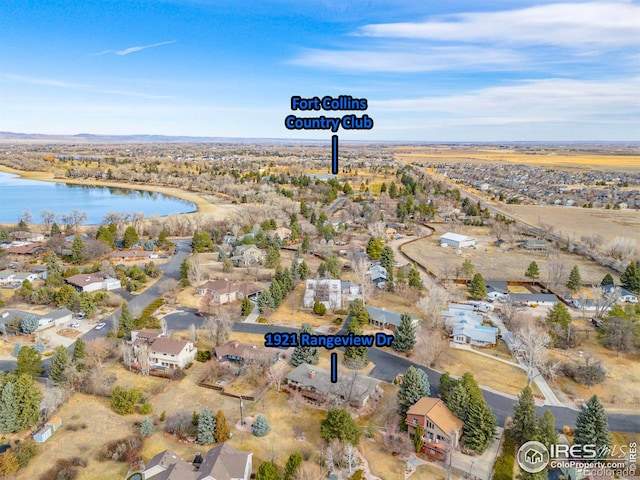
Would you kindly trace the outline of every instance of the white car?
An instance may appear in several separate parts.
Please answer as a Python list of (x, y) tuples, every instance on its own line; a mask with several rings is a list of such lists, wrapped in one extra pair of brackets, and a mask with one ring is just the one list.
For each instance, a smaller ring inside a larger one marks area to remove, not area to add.
[(81, 325), (77, 322), (73, 322), (69, 324), (69, 327), (72, 328), (77, 328)]
[(100, 323), (96, 325), (95, 330), (100, 330), (106, 326), (106, 323)]

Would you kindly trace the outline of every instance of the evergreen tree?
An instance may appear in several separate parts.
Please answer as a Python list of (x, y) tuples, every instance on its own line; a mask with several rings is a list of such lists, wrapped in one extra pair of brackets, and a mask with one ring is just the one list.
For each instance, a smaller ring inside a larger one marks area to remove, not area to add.
[(439, 396), (446, 404), (448, 396), (453, 388), (458, 382), (457, 380), (453, 379), (449, 373), (445, 371), (445, 372), (441, 374), (438, 388)]
[(275, 465), (271, 462), (263, 462), (258, 468), (255, 476), (255, 480), (281, 480), (281, 478), (278, 474)]
[(587, 402), (585, 407), (577, 414), (574, 439), (574, 444), (579, 445), (585, 445), (590, 444), (595, 445), (599, 453), (603, 453), (605, 448), (609, 448), (611, 441), (606, 414), (604, 408), (597, 395), (593, 395)]
[(531, 387), (527, 386), (519, 393), (518, 401), (514, 406), (514, 414), (513, 419), (514, 425), (512, 431), (512, 437), (514, 441), (518, 446), (537, 438), (537, 419), (535, 409), (535, 403)]
[(305, 280), (309, 277), (310, 273), (309, 267), (308, 267), (307, 263), (303, 260), (300, 264), (298, 269), (298, 273), (299, 277), (301, 280)]
[(524, 275), (534, 281), (538, 279), (540, 275), (540, 271), (537, 262), (533, 261), (529, 264), (529, 265)]
[(216, 413), (215, 424), (215, 438), (216, 442), (222, 442), (226, 441), (229, 437), (230, 433), (230, 429), (227, 423), (226, 417), (221, 409)]
[(283, 480), (295, 480), (296, 474), (300, 468), (302, 464), (302, 458), (300, 454), (296, 452), (290, 455), (285, 465), (285, 468)]
[(424, 445), (423, 432), (422, 426), (419, 424), (417, 424), (415, 430), (413, 441), (413, 442), (415, 449), (415, 453), (421, 453), (422, 449)]
[(183, 286), (187, 286), (190, 284), (189, 277), (190, 266), (189, 259), (187, 258), (183, 258), (185, 259), (181, 262), (180, 269), (180, 276), (181, 282)]
[(270, 246), (267, 250), (265, 257), (265, 262), (264, 264), (265, 268), (277, 268), (280, 264), (280, 250), (274, 246)]
[(361, 429), (353, 419), (347, 410), (339, 408), (332, 408), (327, 412), (327, 416), (322, 422), (320, 428), (320, 436), (329, 444), (333, 439), (337, 439), (343, 442), (348, 442), (354, 445), (358, 444), (362, 433)]
[(317, 364), (319, 360), (320, 349), (318, 347), (300, 346), (300, 334), (304, 333), (314, 335), (312, 327), (309, 323), (303, 323), (298, 334), (298, 343), (293, 352), (291, 361), (293, 366), (298, 366), (304, 363), (311, 364)]
[(56, 236), (61, 234), (61, 231), (59, 225), (55, 222), (53, 222), (51, 226), (50, 235), (52, 237)]
[(24, 346), (20, 351), (17, 358), (17, 367), (15, 371), (17, 375), (25, 374), (34, 377), (40, 375), (44, 370), (43, 368), (40, 354), (32, 348)]
[(247, 297), (249, 296), (244, 296), (242, 300), (241, 307), (241, 315), (244, 316), (248, 316), (251, 312), (253, 309), (253, 304), (249, 298)]
[(86, 344), (82, 338), (78, 338), (75, 343), (72, 358), (72, 360), (78, 370), (81, 370), (84, 362), (85, 356), (85, 352)]
[(128, 226), (125, 230), (123, 238), (123, 244), (124, 248), (130, 248), (134, 246), (139, 240), (138, 234), (136, 230), (133, 226)]
[(15, 377), (8, 379), (5, 377), (0, 395), (0, 431), (3, 433), (12, 433), (19, 430), (20, 421), (19, 420), (19, 407), (16, 396), (16, 391)]
[(257, 303), (258, 310), (261, 314), (266, 312), (268, 308), (273, 308), (274, 300), (272, 294), (270, 290), (265, 290), (258, 296)]
[(411, 406), (415, 404), (419, 399), (430, 394), (430, 386), (427, 375), (420, 369), (410, 366), (404, 376), (398, 392), (398, 402), (397, 411), (401, 416), (403, 420), (406, 416), (407, 412)]
[(415, 333), (416, 329), (411, 316), (408, 312), (401, 315), (401, 323), (395, 331), (393, 340), (391, 346), (395, 351), (402, 352), (406, 352), (412, 349), (416, 342), (416, 337)]
[(548, 312), (546, 319), (547, 324), (552, 325), (557, 325), (563, 329), (567, 329), (569, 327), (571, 320), (571, 315), (568, 309), (564, 303), (558, 301)]
[(457, 382), (450, 391), (447, 397), (446, 406), (458, 417), (465, 422), (470, 396), (462, 382)]
[(424, 287), (421, 279), (419, 271), (412, 265), (410, 268), (408, 275), (408, 285), (417, 289), (421, 291)]
[(466, 447), (477, 452), (484, 452), (495, 435), (496, 420), (495, 416), (484, 401), (478, 402), (470, 400), (463, 432), (463, 439)]
[(610, 285), (614, 285), (614, 280), (611, 274), (607, 273), (603, 278), (600, 284), (601, 288), (602, 287)]
[(253, 425), (252, 432), (254, 436), (259, 437), (264, 437), (270, 432), (271, 428), (267, 419), (263, 414), (259, 414), (256, 418)]
[(55, 253), (51, 253), (45, 257), (45, 263), (47, 267), (47, 277), (45, 280), (45, 285), (51, 287), (58, 287), (64, 284), (62, 265), (59, 258)]
[(305, 253), (309, 252), (311, 248), (310, 244), (310, 240), (309, 235), (305, 234), (303, 237), (301, 245), (301, 249), (303, 253)]
[(464, 261), (461, 268), (462, 272), (466, 279), (467, 278), (471, 278), (474, 272), (474, 268), (475, 268), (473, 264), (469, 258), (468, 258), (464, 260)]
[(550, 448), (550, 445), (558, 443), (558, 434), (555, 427), (555, 419), (553, 413), (549, 410), (545, 410), (543, 416), (539, 419), (537, 431), (537, 436), (536, 440), (544, 444), (548, 448)]
[(381, 253), (380, 261), (381, 265), (386, 269), (387, 275), (386, 281), (387, 285), (393, 286), (394, 274), (394, 254), (392, 248), (386, 244)]
[(623, 273), (620, 277), (621, 284), (624, 288), (640, 294), (640, 261), (631, 261), (628, 265)]
[(481, 274), (477, 272), (473, 277), (473, 278), (470, 284), (469, 289), (472, 298), (479, 300), (485, 298), (487, 294), (487, 290), (485, 282)]
[(34, 332), (39, 326), (39, 320), (35, 315), (31, 314), (26, 314), (20, 321), (20, 330), (26, 334), (30, 334)]
[(349, 312), (350, 322), (354, 322), (358, 324), (358, 326), (363, 327), (369, 322), (370, 317), (369, 313), (360, 298), (356, 298), (349, 306)]
[(130, 338), (131, 331), (135, 329), (135, 319), (131, 313), (129, 309), (128, 303), (126, 300), (122, 305), (119, 319), (119, 323), (120, 329), (126, 338)]
[(143, 437), (147, 437), (152, 435), (155, 431), (155, 427), (153, 421), (150, 417), (144, 417), (141, 422), (140, 425), (140, 433)]
[(572, 269), (570, 273), (568, 281), (566, 286), (571, 292), (576, 293), (580, 290), (581, 286), (581, 278), (579, 270), (576, 264)]
[(384, 245), (381, 239), (376, 237), (371, 236), (369, 240), (366, 247), (366, 252), (369, 257), (374, 260), (377, 260), (381, 258), (382, 253)]
[(40, 419), (40, 404), (43, 398), (42, 392), (35, 384), (33, 377), (23, 374), (17, 376), (16, 387), (16, 400), (19, 405), (19, 430), (23, 430), (37, 424)]
[(78, 265), (83, 263), (88, 259), (86, 244), (79, 235), (76, 235), (73, 241), (71, 249), (71, 263)]
[[(364, 346), (345, 346), (343, 361), (348, 368), (358, 369), (363, 368), (368, 364), (368, 347)], [(348, 333), (352, 333), (354, 335), (362, 335), (362, 329), (358, 323), (353, 321), (350, 321), (347, 328)]]
[(390, 182), (389, 191), (389, 197), (392, 199), (394, 199), (398, 197), (398, 189), (397, 185), (393, 182)]
[(51, 363), (49, 373), (49, 377), (54, 385), (62, 385), (67, 379), (66, 370), (70, 363), (70, 360), (68, 352), (65, 346), (61, 345), (56, 347), (51, 358)]
[(207, 445), (211, 444), (215, 442), (215, 431), (216, 423), (215, 418), (213, 413), (209, 408), (205, 408), (198, 417), (197, 438), (198, 443), (202, 445)]

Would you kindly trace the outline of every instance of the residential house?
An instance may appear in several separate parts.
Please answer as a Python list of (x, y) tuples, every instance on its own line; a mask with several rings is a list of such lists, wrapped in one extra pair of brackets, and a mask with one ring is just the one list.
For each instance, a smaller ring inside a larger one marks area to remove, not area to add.
[(362, 299), (362, 292), (360, 284), (355, 283), (348, 281), (341, 281), (341, 286), (342, 300), (343, 304), (348, 304), (358, 298)]
[(31, 282), (35, 281), (39, 278), (37, 273), (29, 272), (16, 272), (14, 277), (13, 282), (16, 283), (22, 284), (25, 280), (27, 280)]
[(236, 449), (227, 443), (222, 443), (208, 451), (198, 469), (196, 479), (199, 480), (250, 480), (252, 472), (252, 452), (243, 452)]
[(339, 374), (336, 384), (331, 382), (331, 376), (328, 370), (307, 364), (301, 364), (289, 373), (285, 378), (285, 388), (292, 392), (299, 392), (303, 398), (312, 403), (323, 406), (346, 405), (361, 409), (373, 396), (379, 398), (382, 394), (379, 380), (363, 375), (347, 375)]
[(230, 341), (225, 344), (214, 348), (214, 357), (220, 362), (228, 361), (242, 364), (249, 363), (260, 363), (273, 364), (278, 360), (280, 355), (278, 351), (272, 348), (258, 346), (237, 341)]
[(68, 322), (72, 321), (73, 316), (73, 312), (65, 307), (53, 311), (47, 314), (42, 315), (39, 319), (39, 329), (48, 327), (53, 326), (58, 326), (63, 325)]
[(109, 253), (109, 260), (114, 262), (125, 261), (143, 260), (147, 259), (152, 258), (152, 255), (158, 255), (151, 251), (139, 250), (119, 250)]
[(530, 239), (526, 241), (520, 246), (525, 250), (535, 252), (544, 252), (544, 253), (548, 252), (548, 242), (544, 239)]
[(149, 359), (152, 367), (156, 367), (160, 366), (170, 369), (182, 369), (194, 361), (197, 353), (197, 349), (191, 341), (181, 340), (176, 340), (163, 337), (158, 337), (153, 341), (149, 347)]
[(233, 253), (230, 259), (233, 262), (235, 266), (240, 266), (261, 265), (264, 259), (264, 252), (254, 245), (252, 244), (243, 244), (234, 248)]
[(252, 452), (243, 452), (236, 449), (227, 443), (222, 443), (208, 451), (204, 458), (198, 455), (192, 464), (187, 462), (173, 452), (166, 450), (151, 458), (143, 472), (145, 480), (250, 480), (252, 472)]
[(111, 277), (99, 272), (98, 273), (86, 274), (80, 274), (71, 276), (66, 279), (67, 283), (75, 287), (79, 292), (91, 292), (101, 290), (107, 290), (107, 291), (121, 288), (120, 280), (116, 278)]
[(236, 243), (237, 239), (238, 238), (234, 235), (230, 233), (226, 233), (228, 234), (225, 234), (222, 240), (223, 243), (229, 245), (233, 245)]
[(198, 288), (198, 294), (202, 296), (211, 295), (217, 304), (223, 304), (230, 303), (238, 299), (238, 291), (239, 285), (234, 282), (229, 281), (225, 279), (218, 280), (210, 280), (206, 282)]
[(276, 236), (278, 236), (280, 240), (284, 242), (285, 241), (289, 239), (291, 235), (291, 229), (290, 229), (286, 227), (277, 227), (274, 232)]
[[(374, 326), (383, 329), (395, 330), (401, 324), (401, 314), (399, 313), (382, 308), (367, 306), (366, 309), (369, 314), (369, 323)], [(412, 324), (415, 328), (419, 325), (420, 321), (418, 318), (411, 316)]]
[(510, 296), (512, 302), (516, 304), (520, 304), (530, 306), (553, 306), (559, 301), (556, 295), (552, 294), (519, 294), (511, 293)]
[(140, 330), (131, 330), (131, 338), (130, 343), (135, 347), (145, 344), (150, 345), (158, 338), (164, 336), (162, 330), (152, 329), (144, 329)]
[(377, 285), (386, 283), (387, 277), (387, 271), (385, 267), (379, 264), (376, 264), (371, 267), (367, 273), (369, 274), (373, 283)]
[(0, 285), (5, 284), (9, 284), (14, 282), (15, 274), (16, 273), (14, 270), (6, 269), (1, 271), (0, 272)]
[(46, 251), (45, 247), (40, 243), (33, 243), (15, 242), (5, 249), (8, 254), (38, 256), (42, 254)]
[(332, 311), (343, 307), (342, 290), (341, 280), (336, 279), (306, 279), (305, 290), (303, 301), (303, 308), (312, 308), (316, 300), (325, 305), (326, 308)]
[(614, 285), (607, 285), (602, 287), (603, 292), (608, 295), (614, 293), (617, 288), (619, 289), (619, 301), (629, 303), (638, 303), (638, 296), (637, 294), (622, 287), (618, 287)]
[(446, 460), (449, 449), (457, 449), (464, 425), (463, 421), (454, 415), (441, 399), (437, 398), (424, 397), (408, 409), (406, 421), (409, 435), (413, 439), (418, 425), (422, 427), (424, 444), (422, 450), (426, 454), (440, 461)]
[(495, 345), (496, 341), (497, 328), (480, 325), (472, 325), (462, 322), (456, 325), (455, 325), (452, 331), (452, 340), (457, 343), (483, 347)]
[(476, 245), (476, 239), (472, 237), (450, 232), (448, 232), (440, 237), (440, 246), (447, 246), (456, 248), (475, 247)]
[(491, 300), (501, 299), (506, 298), (509, 294), (508, 286), (506, 281), (497, 281), (487, 280), (485, 282), (487, 289), (487, 298)]
[(20, 242), (43, 242), (45, 239), (43, 234), (41, 233), (26, 231), (15, 231), (11, 233), (13, 240)]

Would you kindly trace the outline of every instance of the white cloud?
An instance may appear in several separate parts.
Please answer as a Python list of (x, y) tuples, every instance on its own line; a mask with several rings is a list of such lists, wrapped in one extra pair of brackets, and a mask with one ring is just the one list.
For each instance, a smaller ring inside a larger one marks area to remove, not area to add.
[(171, 41), (166, 41), (148, 45), (131, 47), (123, 50), (105, 50), (101, 52), (94, 54), (94, 56), (99, 56), (111, 53), (121, 56), (123, 56), (146, 49), (151, 48), (167, 45), (173, 44), (177, 42), (177, 40), (173, 40)]
[(601, 122), (603, 125), (622, 122), (626, 123), (626, 129), (630, 129), (640, 116), (640, 99), (638, 92), (639, 77), (606, 81), (587, 81), (564, 79), (549, 79), (522, 81), (514, 85), (491, 87), (448, 96), (376, 101), (370, 101), (371, 111), (388, 112), (402, 112), (406, 115), (416, 115), (437, 118), (446, 125), (495, 125), (562, 122), (575, 124)]
[(422, 22), (415, 22), (376, 24), (367, 25), (360, 28), (356, 34), (363, 36), (461, 42), (503, 42), (507, 44), (552, 45), (593, 48), (593, 46), (610, 47), (640, 45), (640, 5), (628, 2), (590, 2), (588, 3), (559, 3), (506, 11), (463, 13), (438, 17)]
[(449, 46), (445, 47), (436, 47), (366, 50), (343, 50), (337, 51), (317, 49), (307, 49), (299, 56), (290, 61), (290, 64), (320, 68), (328, 68), (351, 72), (423, 72), (449, 70), (455, 70), (471, 67), (477, 70), (492, 70), (498, 68), (502, 70), (508, 70), (525, 67), (523, 57), (516, 52), (503, 49), (492, 49), (480, 47), (464, 47)]

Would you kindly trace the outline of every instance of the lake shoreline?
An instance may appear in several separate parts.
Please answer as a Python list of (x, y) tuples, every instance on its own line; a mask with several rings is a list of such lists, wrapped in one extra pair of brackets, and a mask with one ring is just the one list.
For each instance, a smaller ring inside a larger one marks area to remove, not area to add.
[[(169, 215), (192, 215), (201, 214), (213, 216), (216, 219), (222, 219), (238, 210), (236, 206), (227, 203), (221, 204), (210, 203), (201, 193), (197, 192), (186, 191), (175, 187), (170, 187), (152, 184), (143, 184), (118, 181), (92, 180), (76, 179), (56, 178), (53, 173), (49, 172), (19, 170), (11, 167), (0, 165), (0, 172), (4, 172), (17, 175), (25, 179), (40, 181), (88, 186), (109, 187), (155, 192), (190, 202), (195, 205), (195, 211)], [(209, 194), (211, 197), (215, 194)]]

